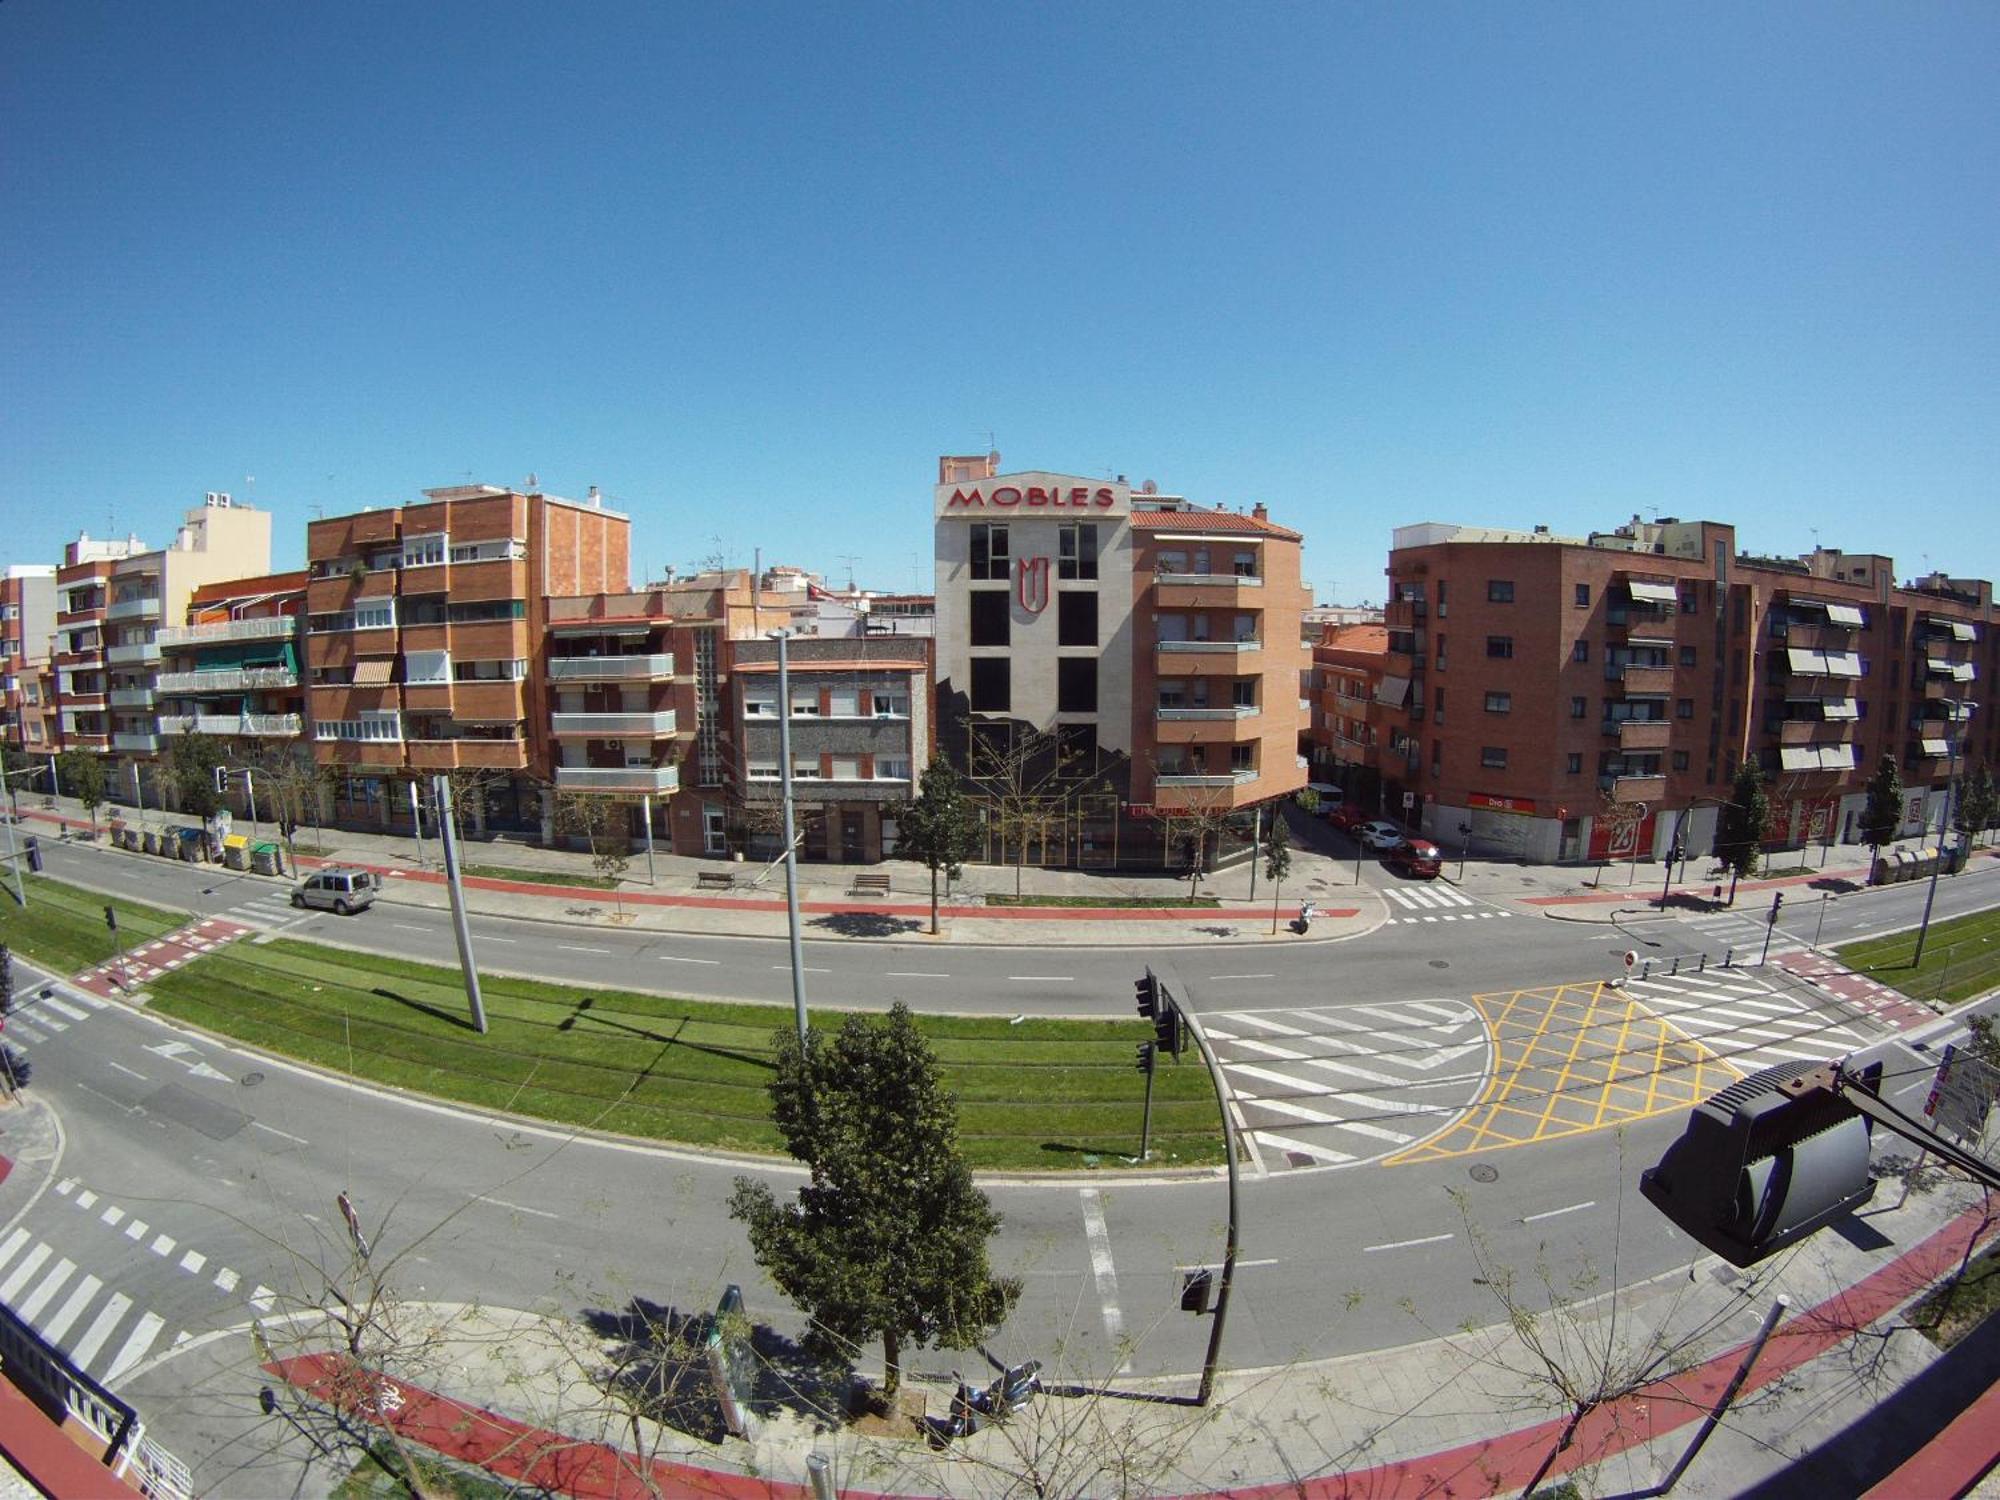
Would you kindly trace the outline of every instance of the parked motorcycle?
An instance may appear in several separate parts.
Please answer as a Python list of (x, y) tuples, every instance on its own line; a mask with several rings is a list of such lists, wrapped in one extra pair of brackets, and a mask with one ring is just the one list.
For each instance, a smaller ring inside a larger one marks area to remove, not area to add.
[(1302, 903), (1297, 916), (1290, 925), (1292, 930), (1299, 935), (1305, 935), (1309, 930), (1312, 920), (1321, 914), (1309, 901)]
[(955, 1389), (948, 1416), (942, 1427), (942, 1435), (947, 1439), (967, 1436), (989, 1422), (1005, 1420), (1011, 1413), (1028, 1402), (1041, 1389), (1039, 1360), (1029, 1360), (1020, 1365), (1009, 1367), (988, 1386), (979, 1389), (969, 1386), (958, 1372), (954, 1371)]

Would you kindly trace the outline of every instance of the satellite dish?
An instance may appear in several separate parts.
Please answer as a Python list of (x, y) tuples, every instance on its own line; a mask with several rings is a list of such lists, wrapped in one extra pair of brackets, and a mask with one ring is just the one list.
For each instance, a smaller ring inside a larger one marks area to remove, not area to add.
[(1158, 487), (1155, 481), (1148, 479), (1142, 483), (1141, 492), (1146, 495), (1154, 495), (1158, 493)]

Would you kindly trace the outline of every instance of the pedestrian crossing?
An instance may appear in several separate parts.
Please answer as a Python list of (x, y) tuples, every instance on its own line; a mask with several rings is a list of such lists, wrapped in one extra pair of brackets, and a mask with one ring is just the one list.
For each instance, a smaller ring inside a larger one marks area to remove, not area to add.
[(68, 1031), (72, 1025), (88, 1020), (92, 1014), (105, 1008), (107, 1002), (95, 995), (73, 991), (64, 996), (55, 995), (52, 986), (45, 986), (18, 1000), (13, 1011), (0, 1020), (0, 1030), (8, 1040), (36, 1044), (46, 1043), (52, 1035)]
[(1773, 959), (1789, 954), (1805, 951), (1808, 945), (1786, 933), (1783, 927), (1771, 928), (1759, 914), (1734, 911), (1716, 911), (1688, 917), (1684, 923), (1701, 933), (1703, 947), (1726, 954), (1732, 948), (1739, 962), (1753, 962), (1763, 953), (1767, 932), (1770, 940), (1768, 957)]
[(1515, 915), (1511, 911), (1483, 905), (1456, 888), (1442, 882), (1434, 882), (1423, 886), (1389, 886), (1382, 888), (1382, 893), (1391, 906), (1391, 914), (1385, 925), (1488, 919)]
[(292, 906), (290, 886), (272, 886), (263, 888), (229, 909), (231, 918), (267, 936), (283, 933), (312, 920), (315, 915), (313, 911)]
[[(141, 1305), (64, 1252), (78, 1236), (65, 1233), (61, 1247), (19, 1225), (0, 1240), (0, 1300), (75, 1366), (111, 1388), (159, 1348), (170, 1321), (161, 1311)], [(132, 1243), (97, 1247), (127, 1261), (141, 1249), (186, 1275), (189, 1283), (246, 1303), (259, 1314), (273, 1311), (277, 1293), (255, 1281), (246, 1297), (240, 1290), (243, 1278), (235, 1268), (214, 1265), (211, 1259), (69, 1177), (54, 1183), (55, 1192), (86, 1216), (87, 1222)], [(193, 1337), (184, 1329), (175, 1333), (168, 1348)]]
[(1441, 1128), (1478, 1098), (1491, 1063), (1485, 1024), (1470, 1005), (1449, 999), (1203, 1014), (1200, 1022), (1215, 1051), (1256, 1170), (1340, 1168), (1364, 1164), (1410, 1146)]
[(1813, 996), (1791, 994), (1741, 970), (1710, 969), (1700, 974), (1625, 979), (1622, 991), (1745, 1075), (1787, 1062), (1828, 1060), (1852, 1053), (1875, 1039), (1848, 1020), (1847, 1013)]
[(248, 930), (244, 926), (219, 918), (204, 918), (188, 924), (157, 939), (133, 945), (110, 962), (78, 972), (71, 981), (80, 992), (102, 997), (118, 992), (130, 992), (236, 940)]

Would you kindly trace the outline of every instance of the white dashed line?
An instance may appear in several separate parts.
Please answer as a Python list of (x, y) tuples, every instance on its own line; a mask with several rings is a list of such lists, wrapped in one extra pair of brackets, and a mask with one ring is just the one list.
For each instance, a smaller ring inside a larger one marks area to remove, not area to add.
[(1526, 1224), (1596, 1207), (1595, 1201), (1592, 1200), (1557, 1209), (1523, 1217), (1521, 1223)]
[(927, 979), (950, 979), (950, 974), (904, 971), (886, 971), (883, 977), (897, 977)]
[[(1122, 1315), (1118, 1305), (1116, 1274), (1109, 1242), (1108, 1229), (1102, 1210), (1100, 1193), (1097, 1189), (1085, 1188), (1080, 1190), (1088, 1246), (1107, 1336), (1114, 1349), (1122, 1343)], [(1128, 1356), (1119, 1367), (1120, 1373), (1130, 1367)]]
[(1448, 1241), (1455, 1237), (1448, 1233), (1439, 1235), (1364, 1247), (1363, 1253), (1371, 1253), (1401, 1249)]
[(672, 955), (660, 955), (658, 960), (662, 962), (707, 965), (718, 965), (721, 961), (702, 958), (687, 957)]
[(602, 948), (573, 945), (555, 945), (564, 951), (583, 952), (598, 955), (609, 955), (611, 951)]
[(473, 1194), (472, 1197), (477, 1201), (512, 1211), (550, 1219), (557, 1219), (563, 1216), (556, 1213), (528, 1207), (480, 1194)]

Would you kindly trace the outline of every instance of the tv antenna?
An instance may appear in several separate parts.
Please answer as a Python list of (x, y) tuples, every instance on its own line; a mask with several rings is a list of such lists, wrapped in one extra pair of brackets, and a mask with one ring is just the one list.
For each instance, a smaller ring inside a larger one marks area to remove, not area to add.
[(837, 556), (837, 560), (846, 563), (848, 579), (847, 588), (850, 594), (856, 591), (854, 564), (860, 560), (859, 555), (842, 554)]

